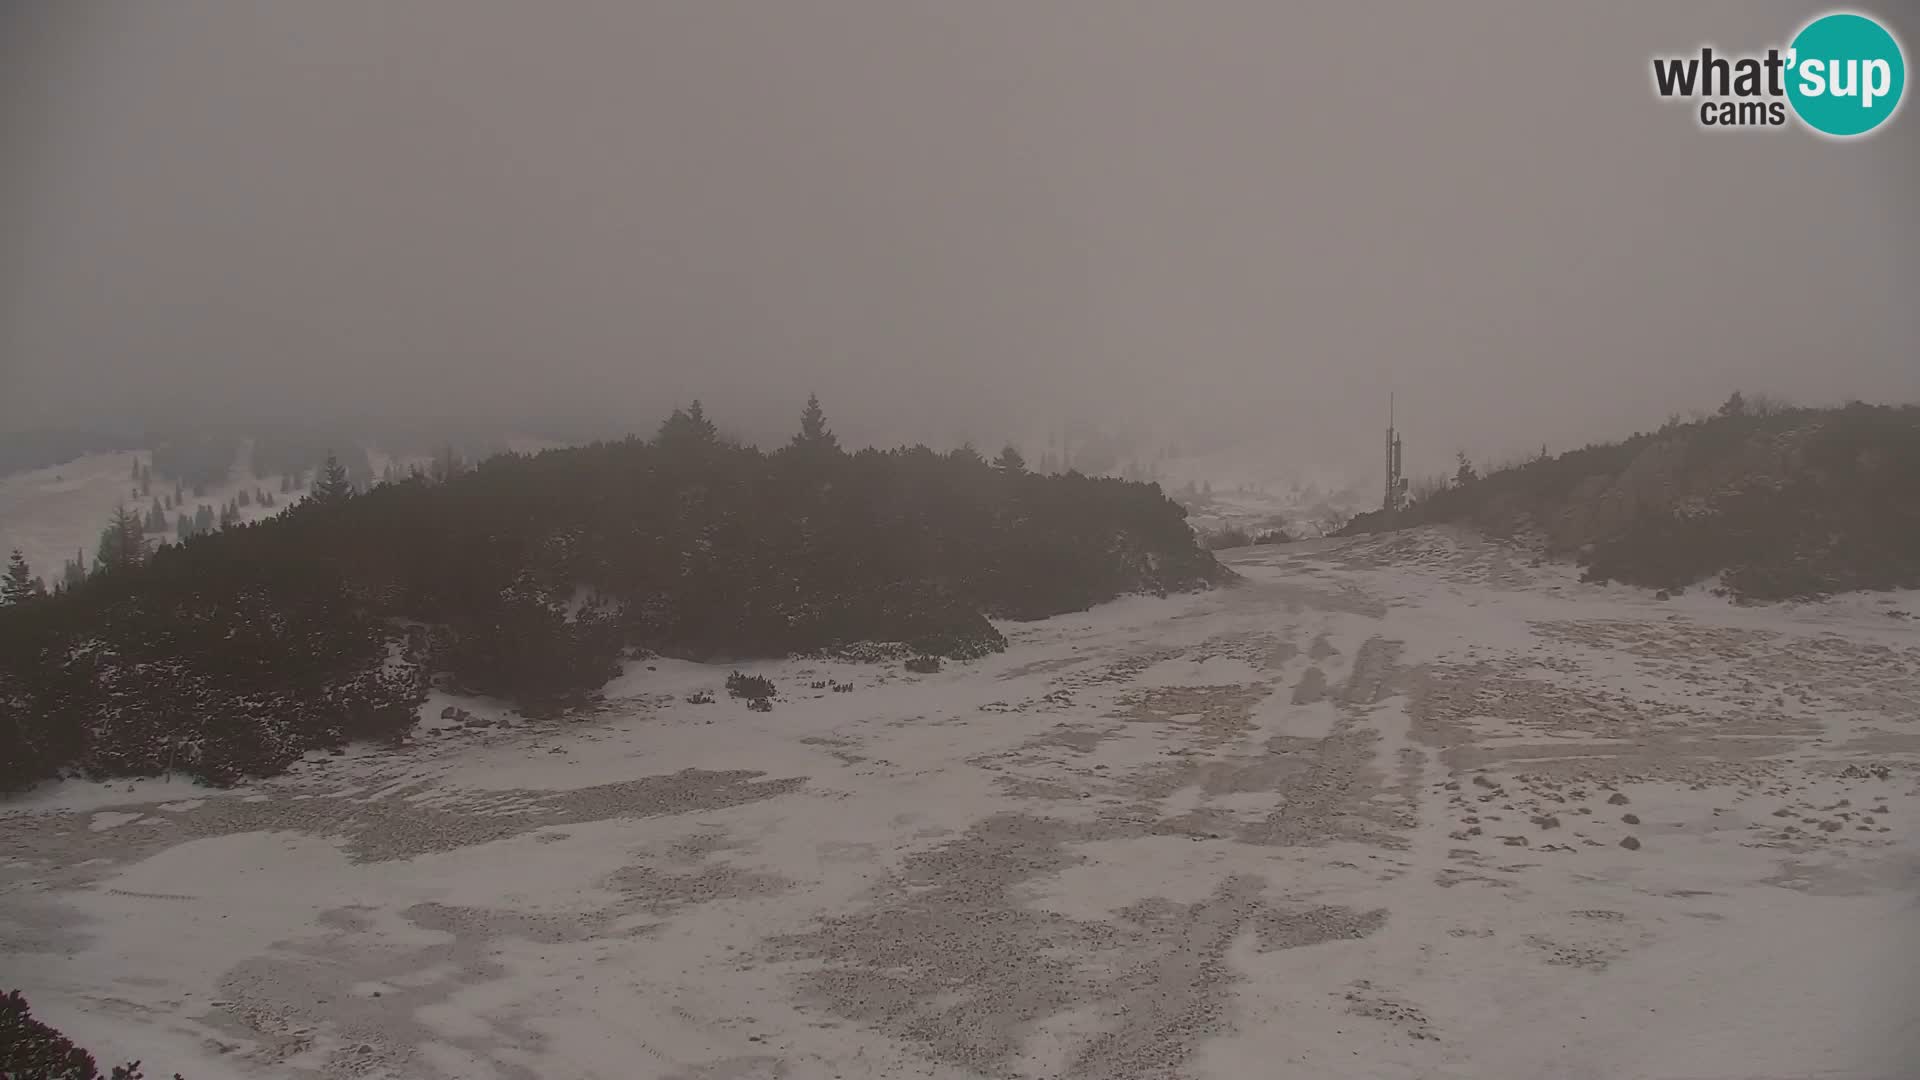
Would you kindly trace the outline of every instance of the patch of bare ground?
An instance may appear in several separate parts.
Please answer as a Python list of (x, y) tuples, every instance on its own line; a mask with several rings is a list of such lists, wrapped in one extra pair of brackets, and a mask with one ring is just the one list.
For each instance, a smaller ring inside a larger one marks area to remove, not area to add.
[(1718, 684), (1731, 691), (1764, 696), (1781, 706), (1825, 702), (1884, 716), (1920, 716), (1920, 646), (1898, 646), (1846, 638), (1833, 633), (1791, 634), (1779, 631), (1712, 625), (1682, 618), (1663, 620), (1547, 620), (1531, 624), (1535, 633), (1551, 641), (1603, 651), (1615, 651), (1638, 657), (1650, 674), (1683, 685)]
[(1368, 979), (1354, 981), (1345, 995), (1348, 1013), (1387, 1023), (1409, 1038), (1419, 1040), (1431, 1040), (1439, 1038), (1432, 1030), (1428, 1018), (1421, 1009), (1391, 994), (1376, 988)]
[[(341, 839), (348, 856), (361, 863), (402, 859), (505, 839), (535, 830), (608, 819), (662, 816), (735, 806), (800, 790), (807, 778), (764, 779), (760, 772), (691, 770), (563, 791), (439, 791), (427, 797), (431, 784), (393, 788), (375, 797), (302, 789), (290, 783), (276, 786), (274, 796), (256, 801), (236, 796), (211, 797), (192, 809), (152, 818), (153, 826), (88, 834), (88, 813), (0, 815), (0, 858), (52, 865), (60, 887), (71, 887), (112, 871), (112, 864), (133, 860), (189, 840), (257, 831), (286, 831)], [(109, 860), (87, 867), (67, 859), (76, 835), (86, 836), (91, 859)]]
[(1151, 687), (1128, 692), (1119, 708), (1108, 714), (1111, 718), (1127, 722), (1165, 725), (1178, 731), (1183, 744), (1198, 749), (1213, 749), (1244, 736), (1251, 728), (1252, 707), (1272, 692), (1265, 686), (1221, 685)]
[(1103, 1030), (1091, 1035), (1065, 1075), (1079, 1079), (1166, 1076), (1189, 1056), (1197, 1039), (1220, 1030), (1232, 976), (1223, 956), (1240, 934), (1251, 931), (1265, 950), (1371, 934), (1386, 915), (1327, 906), (1287, 907), (1265, 900), (1263, 882), (1251, 876), (1230, 876), (1205, 899), (1187, 905), (1161, 899), (1136, 903), (1107, 921), (1078, 919), (1021, 905), (1012, 893), (1016, 886), (1079, 862), (1070, 845), (1141, 834), (1139, 829), (1002, 814), (978, 822), (957, 839), (908, 857), (902, 870), (862, 911), (826, 917), (812, 931), (778, 936), (765, 944), (770, 960), (804, 966), (791, 977), (807, 1006), (917, 1044), (930, 1058), (987, 1075), (1004, 1075), (1030, 1028), (1047, 1018), (1094, 1005), (1107, 1022)]
[(1259, 633), (1220, 635), (1208, 639), (1193, 651), (1191, 658), (1198, 661), (1219, 657), (1241, 660), (1257, 670), (1279, 671), (1300, 653), (1299, 647), (1289, 638), (1273, 633)]

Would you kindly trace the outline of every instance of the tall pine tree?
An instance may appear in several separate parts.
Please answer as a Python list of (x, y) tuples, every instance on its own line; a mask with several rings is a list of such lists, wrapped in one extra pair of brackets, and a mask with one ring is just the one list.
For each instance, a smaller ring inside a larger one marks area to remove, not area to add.
[(329, 452), (319, 478), (309, 499), (317, 504), (328, 505), (341, 503), (353, 497), (354, 489), (347, 470), (338, 460), (333, 453)]
[(25, 603), (45, 593), (44, 584), (33, 577), (23, 554), (19, 549), (13, 549), (4, 579), (0, 579), (0, 606), (11, 606)]
[(718, 427), (706, 416), (701, 402), (696, 398), (686, 410), (676, 408), (661, 425), (654, 444), (664, 450), (688, 451), (713, 447), (719, 443)]
[(1474, 466), (1464, 450), (1457, 451), (1457, 468), (1454, 481), (1456, 487), (1464, 487), (1479, 479), (1478, 474)]
[(822, 408), (816, 395), (810, 394), (802, 414), (800, 431), (791, 439), (791, 449), (812, 456), (830, 456), (838, 453), (840, 449), (837, 438), (827, 426)]
[(64, 562), (62, 578), (62, 586), (67, 589), (71, 589), (83, 583), (88, 576), (84, 552), (77, 549), (75, 559)]
[(103, 570), (112, 570), (138, 566), (145, 562), (149, 551), (144, 525), (140, 516), (129, 511), (124, 505), (117, 507), (107, 526), (102, 530), (95, 558)]

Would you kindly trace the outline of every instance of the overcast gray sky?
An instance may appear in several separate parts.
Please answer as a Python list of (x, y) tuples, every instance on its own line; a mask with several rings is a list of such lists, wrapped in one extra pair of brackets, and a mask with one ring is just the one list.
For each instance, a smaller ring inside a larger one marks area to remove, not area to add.
[[(1301, 457), (1330, 463), (1372, 454), (1388, 387), (1397, 389), (1414, 464), (1613, 436), (1747, 387), (1808, 400), (1920, 398), (1920, 116), (1911, 103), (1875, 138), (1842, 145), (1796, 130), (1711, 134), (1649, 88), (1653, 53), (1779, 45), (1818, 7), (1774, 4), (1397, 4), (1123, 0), (527, 2), (468, 0), (171, 0), (165, 3), (10, 3), (0, 23), (0, 425), (230, 414), (588, 416), (651, 424), (671, 401), (698, 395), (742, 429), (787, 424), (810, 388), (854, 437), (998, 440), (1064, 415), (1160, 417), (1189, 431), (1264, 432)], [(1920, 9), (1875, 6), (1914, 60)]]

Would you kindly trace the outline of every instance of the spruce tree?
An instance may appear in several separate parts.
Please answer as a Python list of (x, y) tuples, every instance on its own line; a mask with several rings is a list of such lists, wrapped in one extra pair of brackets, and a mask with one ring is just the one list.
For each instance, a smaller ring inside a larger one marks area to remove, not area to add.
[(1008, 444), (1003, 449), (994, 462), (994, 467), (1000, 472), (1011, 475), (1022, 474), (1026, 472), (1026, 462), (1017, 449), (1012, 444)]
[(144, 563), (148, 554), (148, 544), (140, 516), (129, 511), (124, 505), (117, 507), (107, 526), (102, 530), (95, 559), (103, 569), (112, 570), (136, 566)]
[(691, 403), (687, 414), (692, 432), (704, 442), (713, 443), (718, 441), (717, 427), (707, 418), (700, 400), (696, 398)]
[(314, 486), (310, 500), (321, 505), (332, 505), (345, 502), (354, 495), (353, 486), (346, 469), (338, 460), (333, 453), (329, 451), (319, 479)]
[(689, 420), (685, 411), (681, 408), (676, 406), (668, 417), (660, 424), (653, 443), (660, 447), (668, 447), (684, 441)]
[(1463, 487), (1478, 479), (1478, 474), (1467, 454), (1463, 450), (1457, 452), (1457, 468), (1454, 480), (1456, 486)]
[(33, 578), (23, 553), (17, 548), (12, 551), (4, 579), (0, 579), (0, 606), (12, 606), (24, 603), (43, 593), (45, 588)]
[(660, 425), (654, 444), (663, 449), (696, 449), (718, 445), (719, 437), (717, 428), (707, 416), (700, 401), (696, 398), (686, 410), (675, 408), (670, 416)]
[(823, 410), (816, 395), (810, 394), (802, 414), (800, 431), (791, 439), (791, 446), (794, 450), (813, 455), (829, 456), (839, 452), (840, 448), (836, 437), (826, 425)]

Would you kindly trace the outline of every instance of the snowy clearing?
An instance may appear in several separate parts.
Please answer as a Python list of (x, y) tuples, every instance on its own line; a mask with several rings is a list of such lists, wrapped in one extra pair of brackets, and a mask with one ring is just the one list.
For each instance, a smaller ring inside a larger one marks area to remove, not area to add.
[[(147, 497), (140, 497), (129, 477), (134, 461), (150, 462), (151, 454), (144, 450), (84, 456), (61, 464), (0, 477), (0, 560), (11, 550), (20, 549), (32, 569), (50, 588), (59, 581), (64, 563), (79, 554), (92, 567), (100, 534), (117, 507), (145, 513), (157, 497), (174, 492), (174, 481), (156, 477)], [(242, 493), (264, 488), (281, 501), (272, 508), (254, 503), (240, 509), (240, 521), (250, 522), (271, 516), (300, 496), (279, 493), (277, 481), (255, 476), (248, 465), (251, 445), (243, 444), (228, 481), (197, 497), (188, 492), (184, 505), (189, 514), (204, 503), (216, 511)], [(172, 543), (176, 535), (172, 531), (148, 536), (150, 541)], [(178, 511), (168, 511), (168, 522), (174, 521)]]
[(1205, 595), (1129, 601), (1007, 630), (1007, 653), (921, 677), (890, 667), (799, 661), (751, 666), (780, 686), (773, 712), (685, 701), (727, 671), (669, 662), (635, 665), (593, 716), (536, 724), (484, 703), (458, 703), (486, 723), (443, 723), (444, 697), (410, 749), (316, 756), (282, 779), (226, 793), (161, 782), (61, 786), (0, 806), (0, 958), (38, 1014), (108, 1061), (141, 1056), (151, 1076), (471, 1078), (1284, 1077), (1686, 1078), (1895, 1077), (1920, 1057), (1915, 892), (1920, 883), (1920, 623), (1914, 595), (1768, 608), (1581, 585), (1568, 570), (1441, 530), (1231, 552), (1244, 583)]

